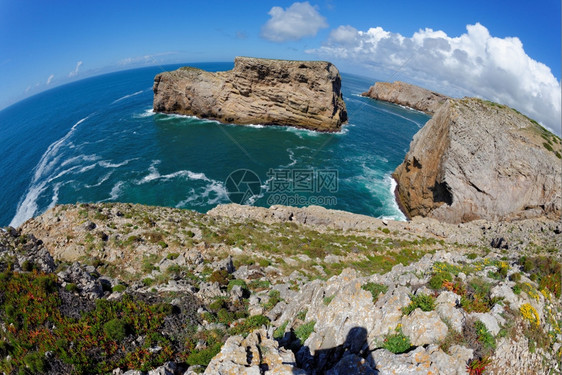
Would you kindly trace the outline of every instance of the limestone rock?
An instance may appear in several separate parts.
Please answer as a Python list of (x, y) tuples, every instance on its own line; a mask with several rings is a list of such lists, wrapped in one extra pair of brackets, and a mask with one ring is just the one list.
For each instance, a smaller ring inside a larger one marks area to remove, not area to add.
[(377, 82), (366, 92), (361, 95), (371, 97), (371, 98), (406, 106), (433, 115), (448, 98), (447, 96), (413, 85), (398, 81), (392, 83), (386, 82)]
[(437, 374), (446, 375), (462, 375), (466, 374), (466, 361), (472, 357), (472, 350), (457, 345), (451, 346), (450, 355), (445, 353), (435, 345), (431, 345), (426, 348), (421, 346), (410, 352), (403, 354), (394, 354), (384, 349), (380, 349), (373, 352), (372, 358), (380, 375), (392, 375), (396, 374), (405, 375)]
[(519, 219), (544, 216), (560, 217), (561, 211), (562, 193), (559, 155), (561, 151), (560, 139), (511, 108), (474, 98), (459, 99), (449, 99), (414, 137), (404, 161), (393, 173), (398, 185), (396, 193), (401, 206), (409, 216), (425, 216), (451, 223), (460, 223), (478, 219), (499, 220)]
[(172, 113), (197, 116), (226, 123), (245, 124), (283, 125), (330, 132), (338, 131), (343, 123), (347, 122), (347, 113), (341, 92), (341, 78), (336, 67), (329, 62), (313, 61), (291, 61), (236, 57), (234, 69), (230, 71), (213, 73), (190, 67), (184, 67), (172, 72), (159, 73), (155, 78), (153, 87), (154, 95), (154, 112)]
[(431, 311), (425, 312), (418, 308), (408, 315), (402, 318), (403, 333), (409, 337), (412, 345), (417, 346), (438, 343), (446, 337), (448, 330), (446, 324), (442, 322), (438, 315), (435, 311)]
[(297, 369), (295, 365), (296, 361), (292, 352), (283, 348), (279, 348), (278, 343), (270, 337), (265, 330), (261, 329), (253, 332), (246, 338), (239, 336), (233, 336), (227, 339), (220, 352), (211, 361), (203, 374), (223, 375), (232, 374), (262, 375), (284, 375), (305, 374), (301, 370)]

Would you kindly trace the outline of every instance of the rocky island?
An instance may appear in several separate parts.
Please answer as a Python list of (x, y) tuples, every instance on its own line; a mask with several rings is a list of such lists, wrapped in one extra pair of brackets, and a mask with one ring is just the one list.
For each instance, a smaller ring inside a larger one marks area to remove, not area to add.
[(500, 220), (548, 216), (559, 220), (561, 215), (562, 185), (560, 168), (561, 162), (561, 140), (535, 122), (509, 107), (475, 98), (448, 100), (414, 137), (404, 161), (393, 173), (397, 183), (397, 197), (406, 214), (411, 217), (416, 216), (432, 217), (442, 221), (453, 223), (465, 222), (477, 219)]
[(385, 101), (405, 106), (433, 115), (448, 98), (447, 96), (413, 85), (398, 81), (392, 83), (386, 82), (377, 82), (366, 92), (361, 95), (366, 96), (378, 100)]
[(277, 60), (243, 57), (236, 57), (233, 71), (213, 73), (190, 67), (184, 67), (175, 71), (160, 73), (155, 77), (153, 89), (154, 95), (153, 108), (155, 112), (191, 115), (207, 119), (217, 120), (224, 123), (245, 124), (284, 125), (326, 132), (337, 132), (347, 120), (346, 108), (341, 92), (341, 78), (337, 68), (329, 62), (315, 61), (297, 61)]

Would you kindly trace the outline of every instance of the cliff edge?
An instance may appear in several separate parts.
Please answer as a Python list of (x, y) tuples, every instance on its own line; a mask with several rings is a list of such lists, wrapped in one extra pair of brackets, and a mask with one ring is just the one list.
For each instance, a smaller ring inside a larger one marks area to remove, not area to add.
[(448, 98), (447, 96), (413, 85), (398, 81), (392, 83), (386, 82), (377, 82), (366, 92), (361, 95), (375, 99), (389, 102), (410, 107), (428, 114), (433, 115)]
[(317, 61), (295, 61), (277, 60), (243, 57), (236, 57), (234, 70), (213, 73), (190, 67), (184, 67), (175, 71), (160, 73), (155, 77), (153, 86), (154, 96), (153, 107), (155, 112), (182, 114), (217, 120), (224, 123), (247, 124), (283, 125), (329, 132), (338, 131), (347, 120), (347, 111), (341, 92), (341, 78), (338, 70), (332, 63)]
[(548, 216), (559, 219), (561, 212), (561, 140), (533, 121), (508, 107), (474, 98), (449, 99), (414, 137), (404, 161), (393, 173), (398, 184), (397, 199), (409, 216), (425, 216), (451, 223), (465, 222), (477, 219), (502, 220)]

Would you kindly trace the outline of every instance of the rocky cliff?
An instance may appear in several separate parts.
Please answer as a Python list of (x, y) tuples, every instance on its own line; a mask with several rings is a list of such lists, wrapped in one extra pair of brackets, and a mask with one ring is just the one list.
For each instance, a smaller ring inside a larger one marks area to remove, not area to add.
[(550, 133), (533, 121), (508, 107), (474, 98), (449, 99), (414, 137), (404, 161), (393, 173), (398, 184), (397, 197), (403, 208), (409, 216), (427, 216), (451, 223), (465, 222), (476, 219), (499, 220), (534, 217), (549, 215), (559, 219), (561, 212), (561, 139)]
[(343, 123), (347, 121), (346, 107), (341, 93), (341, 78), (337, 68), (329, 62), (313, 61), (291, 61), (236, 57), (234, 69), (230, 71), (213, 73), (190, 67), (181, 68), (175, 71), (158, 74), (155, 78), (153, 87), (154, 95), (153, 109), (157, 112), (182, 114), (217, 120), (224, 123), (278, 125), (283, 125), (329, 132), (338, 131)]
[(433, 115), (446, 100), (448, 97), (438, 93), (430, 91), (420, 87), (395, 80), (395, 83), (383, 82), (377, 82), (366, 92), (361, 95), (405, 106)]

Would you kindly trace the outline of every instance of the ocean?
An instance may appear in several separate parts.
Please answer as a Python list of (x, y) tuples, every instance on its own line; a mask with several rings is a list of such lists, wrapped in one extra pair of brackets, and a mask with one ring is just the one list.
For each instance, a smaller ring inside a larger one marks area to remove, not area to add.
[(276, 203), (301, 206), (313, 204), (383, 218), (405, 220), (394, 199), (391, 173), (403, 160), (412, 137), (430, 117), (420, 112), (359, 96), (373, 84), (374, 80), (342, 72), (342, 88), (350, 122), (338, 133), (329, 134), (278, 126), (237, 126), (184, 116), (152, 113), (152, 85), (155, 74), (189, 65), (212, 71), (231, 70), (233, 63), (201, 63), (161, 66), (122, 71), (86, 79), (55, 88), (14, 104), (0, 112), (0, 226), (17, 226), (57, 204), (84, 202), (125, 202), (176, 207), (205, 212), (219, 204), (237, 202), (267, 207)]

